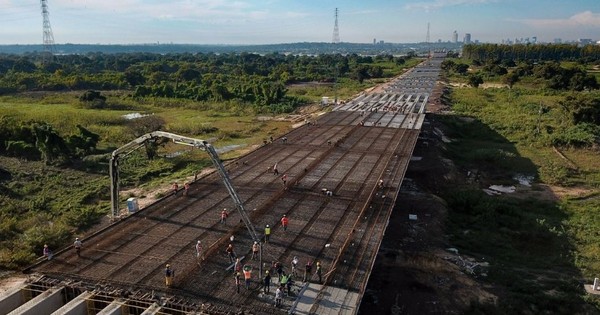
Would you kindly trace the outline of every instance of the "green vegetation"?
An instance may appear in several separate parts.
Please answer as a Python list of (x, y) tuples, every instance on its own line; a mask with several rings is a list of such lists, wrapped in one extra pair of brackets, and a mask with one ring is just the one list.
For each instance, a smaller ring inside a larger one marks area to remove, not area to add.
[[(160, 55), (139, 53), (116, 55), (94, 54), (61, 56), (53, 62), (42, 64), (36, 55), (26, 56), (0, 55), (0, 268), (20, 268), (35, 261), (46, 242), (53, 250), (69, 245), (74, 235), (82, 235), (109, 213), (109, 194), (108, 161), (111, 151), (147, 132), (161, 130), (208, 140), (217, 147), (235, 146), (240, 149), (220, 154), (223, 159), (234, 158), (271, 136), (278, 136), (290, 129), (292, 122), (274, 118), (277, 114), (292, 112), (300, 105), (318, 101), (323, 96), (333, 97), (336, 92), (343, 99), (401, 72), (419, 61), (413, 58), (322, 55), (317, 57), (249, 54), (178, 54)], [(172, 181), (183, 181), (212, 163), (203, 152), (163, 142), (156, 142), (143, 152), (136, 151), (120, 161), (122, 191), (122, 200), (133, 196), (145, 198), (130, 188), (152, 190)], [(299, 88), (291, 83), (306, 83), (307, 89)], [(127, 118), (134, 113), (138, 118)]]
[[(468, 255), (485, 259), (490, 265), (487, 276), (481, 280), (498, 288), (500, 299), (496, 305), (473, 303), (467, 314), (583, 314), (596, 313), (600, 307), (600, 301), (584, 292), (582, 283), (589, 283), (600, 274), (600, 254), (597, 244), (597, 232), (600, 228), (600, 155), (597, 148), (600, 143), (600, 94), (597, 90), (578, 92), (584, 89), (552, 85), (547, 82), (556, 82), (569, 65), (563, 64), (565, 68), (552, 66), (553, 75), (536, 77), (547, 81), (542, 87), (525, 75), (501, 88), (453, 88), (449, 98), (456, 115), (439, 117), (448, 129), (445, 134), (454, 141), (446, 145), (446, 153), (460, 168), (476, 175), (475, 184), (466, 184), (447, 188), (443, 195), (449, 206), (448, 224), (451, 244)], [(492, 184), (516, 185), (518, 174), (534, 177), (534, 184), (527, 193), (491, 197), (480, 190)], [(452, 60), (444, 65), (451, 79), (463, 82), (463, 75), (455, 65), (464, 62), (470, 64), (470, 72), (484, 73), (484, 65), (468, 60)], [(518, 73), (521, 66), (508, 64), (506, 73)], [(532, 66), (532, 74), (547, 68), (545, 64)], [(560, 188), (564, 193), (556, 196), (547, 186)]]

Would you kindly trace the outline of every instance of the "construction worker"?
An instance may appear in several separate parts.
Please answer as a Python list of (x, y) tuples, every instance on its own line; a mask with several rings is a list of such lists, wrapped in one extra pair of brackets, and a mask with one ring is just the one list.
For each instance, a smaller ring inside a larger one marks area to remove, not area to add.
[(200, 240), (198, 240), (195, 247), (196, 251), (196, 256), (199, 261), (202, 257), (202, 245)]
[(171, 287), (173, 278), (174, 276), (174, 271), (169, 264), (166, 264), (165, 271), (164, 269), (165, 277), (165, 283), (167, 287)]
[(238, 293), (240, 292), (241, 280), (241, 274), (238, 272), (236, 272), (234, 276), (236, 288), (236, 292)]
[(47, 258), (47, 260), (51, 260), (53, 255), (52, 251), (49, 248), (47, 244), (45, 244), (43, 250), (43, 256)]
[(320, 262), (317, 262), (316, 267), (316, 273), (319, 279), (319, 283), (322, 283), (322, 267)]
[(271, 276), (269, 270), (265, 271), (265, 276), (263, 281), (264, 285), (264, 292), (268, 294), (270, 292)]
[(283, 291), (282, 286), (278, 286), (278, 287), (275, 293), (275, 299), (276, 303), (275, 305), (276, 307), (280, 307), (282, 304)]
[(284, 276), (283, 266), (278, 260), (276, 263), (275, 261), (274, 267), (278, 275), (278, 280), (281, 284), (282, 278), (283, 274)]
[(248, 265), (244, 265), (243, 270), (245, 282), (245, 285), (246, 289), (249, 289), (251, 278), (252, 267)]
[(82, 243), (79, 238), (76, 238), (73, 245), (75, 249), (77, 256), (80, 257), (80, 253), (82, 245)]
[(286, 284), (287, 290), (287, 295), (290, 296), (291, 296), (291, 289), (294, 281), (292, 276), (291, 273), (288, 277)]
[(234, 265), (234, 271), (235, 273), (239, 273), (240, 272), (242, 267), (241, 263), (240, 258), (236, 258)]
[(284, 174), (281, 179), (282, 179), (283, 185), (285, 189), (287, 182), (287, 174)]
[(305, 270), (303, 280), (303, 282), (305, 282), (309, 279), (311, 274), (312, 274), (312, 261), (309, 259), (306, 264), (305, 266)]
[(279, 175), (278, 166), (276, 162), (273, 167), (273, 171), (274, 175)]
[(226, 252), (230, 260), (230, 263), (234, 263), (236, 258), (236, 253), (235, 255), (234, 249), (232, 244), (229, 244), (227, 248), (226, 247)]
[(186, 196), (187, 196), (189, 191), (190, 185), (188, 182), (185, 182), (184, 186), (184, 190), (183, 195)]
[(257, 241), (255, 241), (252, 246), (252, 258), (250, 259), (254, 260), (258, 257), (259, 253), (259, 245)]
[(281, 219), (281, 224), (285, 232), (287, 229), (288, 223), (289, 221), (285, 214), (284, 214), (282, 218)]
[(223, 224), (225, 224), (229, 214), (228, 213), (227, 208), (224, 208), (221, 213), (221, 221), (219, 221)]
[(280, 281), (279, 283), (284, 289), (287, 285), (289, 280), (289, 275), (284, 274), (280, 277)]
[(297, 275), (297, 266), (299, 261), (298, 260), (297, 256), (294, 256), (291, 262), (291, 272), (295, 278)]
[(265, 228), (265, 243), (268, 243), (269, 241), (270, 235), (271, 233), (271, 229), (269, 225), (267, 224)]
[(177, 182), (174, 182), (172, 185), (173, 194), (176, 196), (178, 192), (178, 186)]

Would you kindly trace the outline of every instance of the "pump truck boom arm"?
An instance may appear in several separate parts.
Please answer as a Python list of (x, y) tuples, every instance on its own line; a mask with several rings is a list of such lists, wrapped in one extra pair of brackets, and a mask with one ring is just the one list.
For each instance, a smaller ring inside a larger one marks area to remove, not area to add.
[(118, 161), (121, 156), (125, 156), (129, 154), (142, 146), (147, 142), (160, 137), (171, 139), (176, 143), (192, 146), (203, 150), (207, 152), (216, 169), (227, 189), (230, 196), (233, 200), (237, 210), (240, 214), (243, 221), (247, 228), (250, 235), (254, 241), (261, 242), (254, 227), (251, 223), (249, 218), (239, 197), (232, 184), (230, 179), (213, 146), (204, 140), (196, 139), (161, 131), (155, 131), (139, 137), (112, 152), (110, 163), (110, 167), (109, 171), (111, 179), (111, 204), (112, 208), (111, 217), (113, 220), (119, 217), (119, 180)]

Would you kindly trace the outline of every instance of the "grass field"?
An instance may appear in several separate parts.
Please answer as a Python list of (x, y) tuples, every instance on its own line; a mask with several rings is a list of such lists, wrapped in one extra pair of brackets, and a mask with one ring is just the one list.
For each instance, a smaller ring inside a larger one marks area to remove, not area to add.
[(523, 84), (511, 90), (504, 88), (477, 89), (468, 87), (452, 89), (452, 104), (455, 115), (443, 117), (449, 137), (456, 141), (447, 146), (447, 154), (459, 167), (482, 174), (479, 186), (487, 187), (491, 184), (518, 185), (514, 175), (524, 174), (535, 178), (529, 192), (492, 198), (469, 185), (449, 189), (444, 196), (450, 207), (448, 227), (453, 246), (475, 257), (483, 257), (492, 264), (488, 277), (482, 280), (496, 287), (502, 296), (497, 306), (473, 304), (470, 314), (577, 314), (598, 313), (599, 301), (583, 292), (583, 283), (589, 283), (600, 274), (600, 250), (596, 239), (600, 226), (600, 151), (589, 148), (554, 148), (551, 142), (553, 134), (567, 127), (568, 120), (558, 106), (567, 93), (547, 93)]

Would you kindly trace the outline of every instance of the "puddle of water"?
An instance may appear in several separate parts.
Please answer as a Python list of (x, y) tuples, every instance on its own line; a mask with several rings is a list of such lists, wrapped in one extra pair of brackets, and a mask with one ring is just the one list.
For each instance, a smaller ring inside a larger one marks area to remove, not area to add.
[(516, 191), (516, 187), (514, 186), (496, 185), (491, 185), (490, 187), (489, 185), (489, 190), (495, 191), (501, 193), (513, 193)]
[(512, 178), (519, 182), (519, 184), (524, 186), (531, 187), (531, 182), (534, 180), (534, 176), (531, 175), (517, 174)]
[(123, 114), (123, 118), (130, 120), (139, 118), (147, 116), (149, 116), (148, 114), (132, 113), (124, 115)]

